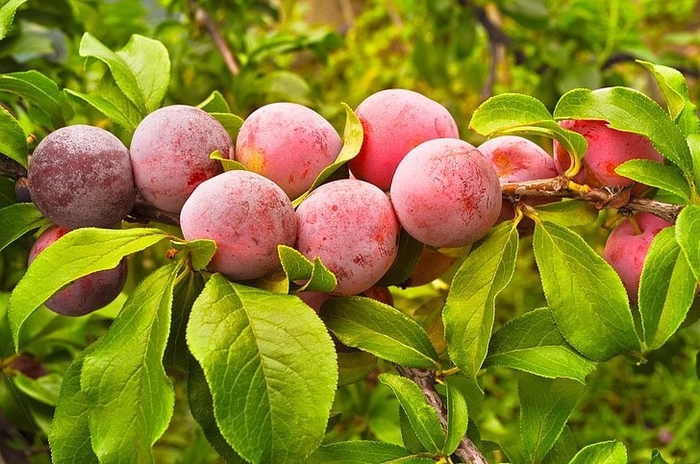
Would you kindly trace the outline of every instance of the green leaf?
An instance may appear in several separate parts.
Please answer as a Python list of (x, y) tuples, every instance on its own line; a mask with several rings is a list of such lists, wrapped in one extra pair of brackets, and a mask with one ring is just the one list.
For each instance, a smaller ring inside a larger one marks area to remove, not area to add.
[(90, 438), (94, 449), (101, 462), (153, 462), (152, 446), (166, 430), (173, 413), (175, 397), (173, 386), (163, 367), (163, 357), (169, 336), (174, 282), (181, 267), (180, 261), (160, 267), (144, 278), (129, 297), (107, 333), (96, 348), (85, 357), (81, 378), (81, 386), (89, 405)]
[(513, 134), (544, 136), (554, 138), (562, 144), (567, 151), (580, 159), (586, 151), (587, 142), (584, 137), (577, 133), (560, 127), (542, 102), (532, 96), (514, 93), (503, 93), (490, 98), (483, 103), (474, 111), (469, 127), (481, 135), (490, 136)]
[(51, 449), (51, 455), (53, 463), (60, 464), (65, 462), (98, 463), (98, 458), (91, 447), (89, 424), (89, 411), (90, 405), (80, 385), (80, 377), (86, 355), (92, 352), (96, 345), (95, 343), (77, 355), (64, 374), (58, 403), (56, 407), (52, 424), (48, 438)]
[(397, 309), (373, 299), (365, 297), (353, 296), (333, 298), (324, 302), (321, 308), (320, 315), (326, 325), (338, 338), (343, 344), (369, 352), (379, 357), (403, 366), (412, 367), (435, 368), (439, 366), (438, 356), (425, 330), (416, 322)]
[(602, 464), (623, 464), (628, 462), (627, 450), (622, 442), (616, 441), (606, 441), (588, 445), (579, 451), (569, 464), (587, 464), (591, 463)]
[(236, 115), (229, 112), (211, 112), (210, 114), (224, 127), (234, 143), (236, 143), (237, 135), (244, 121), (241, 117)]
[(427, 457), (418, 457), (409, 450), (396, 444), (376, 441), (360, 440), (354, 440), (352, 441), (338, 442), (324, 445), (315, 451), (309, 458), (309, 462), (347, 464), (369, 464), (392, 463), (434, 463), (434, 459)]
[(681, 210), (676, 222), (676, 239), (686, 257), (696, 279), (700, 281), (700, 247), (698, 247), (698, 237), (700, 237), (700, 205), (688, 205)]
[(207, 112), (212, 113), (230, 113), (230, 108), (228, 103), (225, 98), (219, 90), (215, 90), (201, 103), (196, 106)]
[(482, 243), (467, 257), (454, 277), (443, 312), (443, 319), (448, 350), (451, 359), (467, 377), (475, 378), (486, 356), (495, 316), (495, 299), (498, 294), (510, 281), (514, 272), (518, 246), (518, 232), (511, 222), (505, 222), (493, 228)]
[(599, 212), (596, 207), (589, 202), (572, 200), (564, 200), (537, 206), (535, 208), (538, 217), (543, 221), (552, 222), (565, 227), (585, 226), (595, 222)]
[(144, 116), (160, 107), (169, 84), (170, 72), (170, 63), (167, 50), (163, 44), (156, 40), (134, 34), (124, 48), (117, 52), (113, 52), (88, 32), (82, 36), (79, 52), (82, 57), (95, 57), (107, 65), (116, 83), (121, 90)]
[(313, 183), (309, 190), (293, 201), (293, 205), (296, 207), (307, 197), (310, 192), (332, 176), (336, 171), (359, 153), (364, 139), (364, 132), (363, 127), (359, 119), (352, 109), (347, 104), (343, 103), (346, 113), (346, 120), (343, 137), (344, 144), (339, 154), (334, 163), (322, 170)]
[(672, 119), (674, 119), (682, 130), (685, 135), (700, 133), (700, 121), (696, 113), (696, 107), (690, 99), (688, 84), (683, 74), (679, 71), (670, 67), (640, 60), (636, 61), (649, 70), (655, 79), (666, 100), (668, 111)]
[(452, 454), (458, 447), (462, 438), (466, 435), (468, 426), (468, 409), (467, 402), (460, 383), (463, 377), (457, 376), (446, 376), (444, 380), (446, 391), (447, 424), (444, 450), (445, 454)]
[(91, 273), (116, 267), (124, 256), (140, 251), (169, 236), (163, 230), (152, 228), (115, 229), (81, 228), (69, 232), (43, 251), (33, 262), (22, 279), (15, 288), (10, 299), (9, 318), (16, 349), (19, 349), (19, 333), (25, 320), (41, 305), (57, 291), (74, 280)]
[(392, 389), (405, 413), (416, 435), (428, 452), (435, 453), (442, 451), (445, 445), (445, 432), (434, 408), (428, 404), (419, 386), (409, 379), (395, 374), (383, 373), (378, 376), (380, 381)]
[(470, 128), (483, 135), (490, 135), (521, 126), (532, 125), (547, 121), (553, 121), (552, 115), (543, 103), (532, 96), (514, 93), (503, 93), (491, 97), (480, 105), (473, 113), (469, 124)]
[(518, 392), (521, 406), (520, 419), (520, 432), (523, 449), (528, 462), (539, 462), (546, 456), (561, 434), (569, 417), (583, 397), (585, 390), (585, 386), (577, 382), (566, 379), (547, 379), (527, 374), (522, 374), (518, 384)]
[(546, 307), (523, 314), (502, 327), (493, 334), (484, 367), (498, 366), (516, 369), (543, 377), (552, 378), (560, 377), (573, 379), (585, 384), (585, 377), (594, 370), (596, 365), (579, 354), (569, 345), (558, 330), (551, 312)]
[(620, 175), (649, 186), (659, 188), (675, 194), (688, 203), (691, 197), (691, 189), (682, 173), (672, 165), (663, 164), (649, 160), (643, 159), (633, 159), (620, 164), (614, 171)]
[(653, 450), (651, 455), (650, 464), (668, 464), (666, 460), (664, 459), (659, 450)]
[(64, 126), (65, 122), (63, 112), (63, 107), (65, 96), (54, 81), (39, 72), (31, 69), (30, 71), (11, 73), (0, 75), (0, 91), (5, 91), (14, 93), (30, 102), (49, 116), (55, 128)]
[(639, 309), (646, 348), (652, 350), (659, 348), (675, 333), (683, 322), (695, 297), (698, 280), (694, 276), (685, 254), (682, 253), (675, 236), (676, 232), (672, 226), (658, 233), (652, 242), (646, 256), (640, 280), (639, 297)]
[(301, 461), (318, 446), (323, 438), (337, 382), (336, 356), (332, 340), (314, 311), (294, 296), (270, 292), (230, 282), (216, 273), (210, 279), (193, 306), (187, 329), (187, 341), (193, 355), (202, 367), (212, 395), (214, 415), (221, 433), (236, 452), (248, 461), (255, 462)]
[(0, 7), (0, 40), (4, 39), (8, 34), (12, 27), (12, 25), (16, 11), (19, 7), (28, 0), (9, 0)]
[(17, 203), (0, 209), (0, 250), (1, 250), (28, 232), (41, 227), (49, 222), (35, 206), (33, 203)]
[(196, 361), (192, 360), (189, 363), (189, 369), (187, 379), (187, 384), (188, 404), (191, 412), (194, 418), (200, 426), (207, 440), (221, 457), (228, 463), (242, 463), (246, 462), (237, 454), (223, 436), (220, 431), (214, 415), (214, 408), (212, 395), (206, 380), (203, 370)]
[(557, 326), (567, 342), (583, 355), (595, 361), (603, 361), (620, 354), (636, 351), (640, 348), (626, 292), (620, 278), (610, 265), (589, 246), (581, 236), (570, 230), (552, 223), (536, 224), (533, 241), (534, 252), (546, 298)]
[(317, 256), (313, 262), (293, 248), (285, 245), (278, 245), (278, 252), (283, 269), (289, 282), (305, 281), (294, 291), (307, 291), (330, 292), (337, 286), (337, 278), (323, 265)]
[(177, 369), (183, 373), (187, 373), (190, 369), (191, 357), (186, 340), (186, 328), (190, 313), (194, 302), (204, 288), (204, 278), (203, 273), (195, 272), (187, 272), (187, 274), (180, 276), (177, 280), (173, 292), (172, 320), (168, 343), (163, 359), (164, 364), (170, 373), (172, 369)]
[(376, 368), (377, 364), (377, 357), (369, 353), (363, 351), (357, 350), (346, 352), (338, 350), (337, 354), (338, 358), (338, 368), (339, 374), (338, 385), (347, 385), (362, 380)]
[(666, 158), (678, 166), (689, 179), (694, 174), (690, 153), (683, 133), (665, 111), (653, 100), (639, 91), (625, 87), (609, 87), (595, 90), (583, 89), (574, 89), (563, 95), (557, 104), (554, 113), (555, 119), (587, 119), (608, 121), (610, 127), (622, 131), (640, 134), (650, 139), (656, 149)]
[(216, 242), (209, 239), (198, 239), (179, 243), (175, 243), (173, 244), (176, 249), (183, 250), (188, 254), (192, 267), (196, 271), (204, 270), (213, 257), (216, 251)]
[(16, 161), (24, 167), (27, 167), (28, 148), (27, 143), (26, 136), (23, 129), (17, 120), (6, 110), (4, 106), (0, 105), (0, 133), (3, 137), (0, 137), (0, 156), (4, 155)]

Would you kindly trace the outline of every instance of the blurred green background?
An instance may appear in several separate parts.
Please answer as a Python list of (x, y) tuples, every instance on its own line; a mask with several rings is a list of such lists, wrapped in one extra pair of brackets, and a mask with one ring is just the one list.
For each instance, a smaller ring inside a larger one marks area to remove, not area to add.
[[(563, 93), (575, 87), (632, 86), (661, 101), (661, 95), (650, 75), (633, 61), (642, 59), (678, 68), (687, 76), (693, 101), (700, 101), (700, 2), (689, 0), (460, 0), (277, 0), (29, 0), (18, 10), (11, 33), (0, 43), (0, 73), (38, 69), (62, 87), (87, 92), (96, 85), (104, 70), (99, 63), (85, 60), (78, 52), (81, 35), (87, 31), (113, 50), (123, 47), (134, 33), (161, 40), (169, 50), (173, 70), (166, 103), (199, 104), (215, 90), (224, 95), (233, 112), (243, 117), (266, 102), (293, 101), (315, 108), (341, 131), (345, 118), (342, 102), (353, 108), (374, 91), (394, 86), (414, 89), (444, 104), (457, 120), (463, 138), (477, 144), (481, 140), (467, 128), (473, 110), (489, 96), (509, 91), (530, 94), (552, 108)], [(620, 439), (628, 446), (630, 462), (648, 462), (654, 448), (669, 462), (700, 463), (700, 385), (695, 358), (700, 345), (700, 328), (696, 323), (680, 331), (642, 367), (620, 357), (601, 365), (588, 379), (587, 396), (571, 418), (565, 436), (578, 446), (609, 439)], [(31, 355), (46, 365), (53, 376), (41, 382), (20, 384), (4, 375), (0, 384), (0, 451), (20, 462), (48, 462), (45, 437), (60, 382), (60, 374), (77, 350), (103, 331), (110, 318), (102, 315), (80, 322), (56, 322), (50, 331), (45, 319), (36, 322), (38, 337)], [(371, 379), (340, 388), (336, 409), (342, 411), (327, 439), (370, 438), (399, 442), (398, 405), (391, 393)], [(517, 376), (513, 371), (496, 369), (484, 373), (485, 396), (479, 411), (469, 410), (485, 439), (505, 440), (518, 434)], [(215, 462), (216, 458), (189, 415), (186, 404), (180, 401), (172, 427), (158, 444), (159, 462)], [(527, 239), (523, 240), (516, 278), (499, 298), (496, 325), (545, 303)], [(3, 315), (8, 295), (24, 271), (29, 241), (19, 241), (0, 253), (0, 326), (3, 372), (11, 372), (13, 363)], [(0, 102), (17, 115), (28, 132), (40, 137), (55, 128), (33, 117), (32, 110), (9, 94), (0, 94)], [(440, 288), (428, 286), (408, 293), (397, 292), (398, 301), (426, 304), (443, 296)], [(74, 119), (120, 131), (93, 109), (76, 103)], [(598, 224), (583, 232), (595, 247), (601, 247), (607, 232)], [(12, 202), (12, 184), (0, 182), (0, 207)], [(145, 252), (135, 258), (144, 271), (153, 267), (153, 253)]]

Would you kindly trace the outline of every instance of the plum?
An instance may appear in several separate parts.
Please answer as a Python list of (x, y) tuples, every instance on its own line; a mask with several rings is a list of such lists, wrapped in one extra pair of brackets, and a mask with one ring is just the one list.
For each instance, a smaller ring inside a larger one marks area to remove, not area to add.
[(73, 125), (61, 128), (48, 134), (37, 146), (29, 159), (28, 180), (31, 198), (39, 210), (54, 223), (70, 229), (82, 227), (111, 227), (125, 218), (134, 206), (135, 192), (129, 153), (124, 144), (115, 136), (106, 130), (88, 125)]
[(437, 102), (417, 92), (405, 89), (387, 89), (372, 94), (360, 103), (356, 109), (356, 113), (364, 128), (364, 138), (360, 153), (348, 163), (350, 170), (356, 178), (375, 184), (383, 190), (389, 190), (394, 173), (399, 163), (410, 150), (424, 141), (439, 138), (459, 138), (457, 123), (447, 109)]
[(622, 221), (609, 235), (604, 248), (603, 257), (617, 272), (623, 283), (630, 299), (633, 304), (637, 303), (639, 283), (643, 265), (650, 245), (655, 236), (662, 230), (673, 225), (673, 224), (651, 213), (642, 212), (637, 214), (633, 217), (642, 233), (638, 233), (629, 220)]
[[(587, 149), (582, 159), (582, 166), (580, 172), (572, 179), (577, 183), (586, 184), (592, 187), (624, 187), (632, 185), (633, 181), (615, 173), (615, 169), (621, 164), (632, 159), (645, 159), (661, 163), (665, 160), (654, 147), (649, 139), (641, 135), (629, 132), (620, 131), (609, 127), (607, 121), (597, 120), (564, 120), (559, 123), (561, 127), (574, 131), (584, 136), (588, 143)], [(555, 161), (560, 172), (564, 172), (570, 165), (570, 156), (563, 146), (555, 141), (554, 145)], [(647, 187), (641, 185), (634, 188), (633, 193), (639, 193)]]
[(185, 105), (171, 105), (159, 109), (147, 115), (136, 128), (130, 146), (135, 185), (143, 198), (157, 208), (167, 212), (178, 213), (189, 196), (200, 183), (221, 173), (223, 169), (220, 161), (210, 158), (211, 153), (218, 149), (224, 158), (232, 158), (234, 149), (232, 140), (225, 128), (213, 116), (196, 107)]
[(222, 173), (201, 183), (184, 203), (180, 215), (182, 233), (186, 240), (210, 239), (216, 242), (217, 250), (210, 264), (210, 269), (221, 273), (231, 280), (246, 280), (264, 277), (280, 266), (277, 250), (278, 245), (294, 246), (296, 238), (296, 216), (290, 199), (281, 188), (272, 181), (256, 173), (242, 170), (235, 170)]
[(387, 271), (397, 256), (400, 227), (387, 194), (372, 184), (357, 179), (339, 179), (322, 185), (315, 189), (297, 208), (298, 235), (296, 249), (310, 259), (319, 258), (336, 276), (338, 283), (333, 293), (339, 295), (352, 295), (362, 293), (374, 285)]
[[(44, 303), (47, 308), (59, 314), (67, 316), (82, 316), (98, 310), (113, 301), (121, 292), (125, 284), (128, 272), (128, 263), (125, 256), (115, 268), (96, 272), (80, 278), (70, 284), (53, 295)], [(50, 245), (67, 233), (69, 229), (58, 225), (54, 225), (45, 230), (34, 243), (30, 251), (28, 259), (29, 265)]]
[(395, 172), (390, 191), (391, 200), (401, 225), (409, 234), (419, 241), (434, 247), (461, 247), (475, 242), (484, 236), (496, 222), (499, 216), (502, 202), (500, 184), (497, 174), (490, 161), (468, 142), (459, 139), (443, 138), (426, 141), (411, 150), (400, 163)]
[[(500, 184), (552, 178), (559, 174), (554, 159), (540, 146), (528, 139), (518, 136), (505, 135), (492, 138), (477, 147), (480, 152), (490, 160), (498, 175)], [(499, 222), (512, 219), (515, 215), (512, 203), (507, 200), (503, 200)], [(553, 202), (551, 197), (531, 197), (523, 200), (528, 205), (535, 206)], [(529, 219), (525, 226), (519, 225), (520, 231), (530, 233), (534, 228), (534, 223)]]
[(321, 171), (335, 161), (343, 145), (340, 136), (332, 125), (318, 113), (310, 108), (296, 103), (280, 102), (265, 105), (257, 109), (246, 118), (236, 138), (235, 159), (251, 171), (256, 172), (274, 181), (293, 199), (307, 191)]

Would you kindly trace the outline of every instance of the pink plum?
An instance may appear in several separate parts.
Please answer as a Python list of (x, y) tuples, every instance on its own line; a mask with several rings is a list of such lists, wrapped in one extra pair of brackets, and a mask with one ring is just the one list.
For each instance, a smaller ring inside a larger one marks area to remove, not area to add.
[(399, 163), (410, 150), (424, 141), (439, 138), (459, 138), (457, 123), (447, 109), (437, 102), (417, 92), (404, 89), (388, 89), (374, 93), (361, 102), (355, 110), (364, 130), (364, 140), (359, 154), (349, 162), (349, 167), (353, 175), (359, 179), (373, 183), (385, 191), (389, 190), (394, 173)]
[(274, 181), (293, 199), (307, 191), (321, 171), (335, 161), (342, 147), (342, 140), (333, 126), (317, 112), (300, 104), (281, 102), (266, 105), (256, 110), (247, 117), (240, 130), (236, 142), (235, 159), (252, 171), (260, 174)]
[(310, 259), (319, 257), (323, 264), (334, 273), (338, 281), (334, 293), (340, 295), (350, 295), (362, 293), (373, 286), (387, 271), (396, 257), (398, 250), (399, 224), (387, 195), (379, 188), (369, 183), (353, 179), (340, 179), (322, 185), (315, 189), (297, 208), (298, 227), (297, 250)]
[(233, 158), (233, 143), (226, 129), (212, 116), (199, 108), (185, 105), (174, 105), (161, 108), (151, 113), (144, 118), (135, 130), (130, 147), (135, 184), (144, 199), (156, 207), (167, 212), (178, 213), (189, 196), (199, 184), (223, 171), (220, 161), (210, 158), (211, 153), (217, 150), (226, 158)]
[(603, 254), (604, 259), (617, 271), (628, 293), (630, 300), (633, 304), (637, 303), (639, 283), (643, 265), (650, 245), (655, 236), (662, 230), (674, 225), (651, 213), (642, 212), (637, 214), (633, 217), (642, 233), (637, 233), (629, 220), (622, 221), (610, 234), (606, 242)]
[(180, 214), (181, 227), (185, 240), (210, 239), (216, 243), (217, 250), (210, 264), (210, 269), (221, 273), (232, 280), (246, 280), (264, 277), (280, 266), (277, 250), (278, 245), (294, 246), (296, 235), (296, 219), (294, 210), (289, 198), (280, 187), (270, 180), (258, 174), (241, 169), (222, 173), (201, 183), (186, 201)]
[(412, 236), (425, 244), (435, 247), (461, 247), (472, 243), (483, 237), (498, 219), (502, 204), (500, 184), (495, 170), (488, 159), (469, 143), (458, 139), (443, 138), (426, 141), (410, 151), (398, 166), (391, 185), (390, 196), (401, 225)]

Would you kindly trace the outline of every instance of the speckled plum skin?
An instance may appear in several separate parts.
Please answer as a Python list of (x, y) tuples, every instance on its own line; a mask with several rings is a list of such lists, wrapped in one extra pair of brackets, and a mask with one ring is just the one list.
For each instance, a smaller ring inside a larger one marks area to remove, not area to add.
[(280, 266), (277, 247), (281, 244), (293, 247), (296, 240), (296, 216), (289, 198), (280, 187), (270, 180), (256, 173), (240, 170), (223, 173), (201, 183), (186, 201), (180, 214), (181, 227), (185, 240), (210, 239), (216, 242), (217, 250), (209, 266), (212, 271), (220, 272), (231, 280), (246, 280), (264, 277)]
[(387, 195), (381, 189), (364, 181), (353, 179), (340, 179), (322, 185), (314, 190), (297, 208), (298, 235), (296, 248), (310, 260), (318, 257), (336, 276), (338, 283), (333, 293), (337, 295), (354, 295), (364, 292), (374, 285), (387, 271), (395, 259), (398, 251), (399, 224)]
[[(540, 146), (528, 139), (518, 136), (505, 135), (493, 138), (488, 140), (477, 147), (480, 152), (489, 160), (495, 169), (501, 184), (551, 178), (559, 175), (554, 159)], [(499, 221), (512, 219), (514, 215), (513, 205), (507, 200), (503, 200)], [(549, 203), (553, 199), (545, 197), (538, 198), (534, 197), (523, 200), (531, 206)], [(533, 228), (535, 224), (530, 224), (527, 228)]]
[(136, 128), (130, 146), (135, 185), (145, 200), (161, 210), (173, 213), (178, 213), (189, 196), (200, 183), (221, 173), (223, 169), (220, 162), (209, 157), (216, 150), (220, 151), (224, 158), (232, 158), (234, 153), (233, 143), (227, 131), (216, 119), (201, 109), (186, 105), (173, 105), (160, 108), (146, 116)]
[(475, 242), (484, 236), (498, 219), (502, 203), (499, 179), (490, 161), (469, 143), (458, 139), (434, 139), (421, 144), (410, 151), (398, 166), (391, 185), (390, 196), (401, 225), (412, 236), (425, 244), (435, 247), (461, 247)]
[(619, 275), (626, 289), (631, 302), (636, 305), (638, 297), (638, 291), (642, 267), (650, 245), (654, 237), (662, 230), (673, 225), (653, 214), (642, 212), (634, 216), (642, 233), (637, 235), (630, 221), (626, 220), (615, 227), (607, 239), (603, 254), (604, 259), (614, 268)]
[[(44, 303), (47, 308), (61, 315), (78, 317), (89, 314), (111, 303), (121, 292), (125, 284), (128, 272), (128, 264), (125, 256), (117, 267), (87, 275), (75, 281), (68, 286), (56, 293)], [(30, 265), (41, 252), (69, 231), (69, 229), (59, 226), (52, 226), (44, 231), (37, 239), (31, 248), (28, 259)]]
[(82, 227), (112, 227), (126, 217), (133, 207), (135, 199), (135, 192), (129, 153), (126, 147), (116, 136), (101, 128), (85, 125), (74, 125), (61, 128), (47, 135), (37, 146), (29, 159), (28, 176), (31, 199), (42, 213), (53, 222), (70, 229)]
[[(622, 187), (632, 185), (633, 181), (615, 173), (615, 168), (624, 162), (633, 159), (646, 159), (657, 162), (663, 163), (664, 159), (661, 155), (653, 146), (649, 139), (638, 134), (619, 131), (608, 126), (606, 121), (592, 120), (566, 120), (559, 123), (561, 127), (580, 133), (588, 141), (588, 147), (582, 159), (582, 169), (573, 179), (576, 183), (586, 184), (593, 187), (617, 186)], [(559, 171), (564, 172), (570, 165), (569, 153), (559, 144), (555, 141), (554, 146), (555, 160)], [(644, 191), (645, 186), (641, 187), (634, 192)]]
[(360, 153), (349, 162), (349, 168), (356, 178), (370, 182), (388, 192), (396, 168), (405, 155), (414, 147), (425, 141), (438, 138), (459, 138), (457, 123), (447, 109), (437, 102), (417, 92), (405, 89), (387, 89), (372, 94), (359, 104), (355, 111), (364, 128), (364, 138)]
[(341, 138), (333, 126), (317, 112), (305, 106), (295, 103), (279, 102), (265, 105), (251, 113), (245, 120), (236, 139), (235, 158), (249, 170), (260, 174), (274, 181), (286, 192), (291, 199), (295, 199), (308, 190), (320, 172), (335, 161), (343, 145)]

